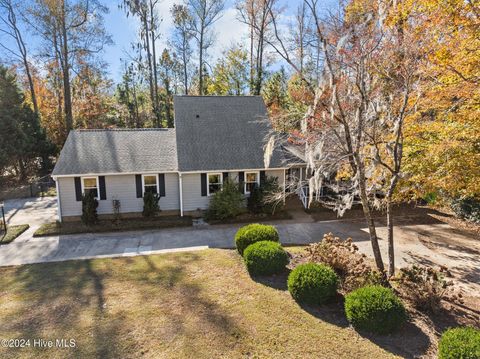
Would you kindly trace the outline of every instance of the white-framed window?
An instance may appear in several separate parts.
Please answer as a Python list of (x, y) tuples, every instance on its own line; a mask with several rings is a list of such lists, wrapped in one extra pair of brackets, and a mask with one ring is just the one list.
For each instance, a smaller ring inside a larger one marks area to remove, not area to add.
[(99, 197), (98, 177), (82, 177), (81, 180), (82, 189), (82, 193), (85, 195), (90, 192), (93, 192), (96, 199), (100, 198)]
[(154, 174), (144, 174), (146, 175), (142, 175), (142, 182), (143, 190), (142, 195), (145, 193), (149, 192), (157, 194), (159, 193), (159, 190), (158, 175)]
[(250, 194), (255, 187), (259, 185), (260, 176), (259, 172), (245, 172), (244, 189), (245, 194)]
[(222, 173), (208, 173), (207, 176), (207, 195), (209, 196), (221, 190), (223, 185), (223, 178)]

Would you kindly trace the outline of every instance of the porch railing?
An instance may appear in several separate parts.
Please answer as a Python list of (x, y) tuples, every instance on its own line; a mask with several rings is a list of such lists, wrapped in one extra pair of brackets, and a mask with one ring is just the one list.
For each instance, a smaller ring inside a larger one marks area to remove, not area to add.
[(299, 187), (298, 192), (299, 197), (305, 209), (309, 208), (308, 207), (309, 199), (309, 186), (307, 185), (305, 186), (303, 186)]

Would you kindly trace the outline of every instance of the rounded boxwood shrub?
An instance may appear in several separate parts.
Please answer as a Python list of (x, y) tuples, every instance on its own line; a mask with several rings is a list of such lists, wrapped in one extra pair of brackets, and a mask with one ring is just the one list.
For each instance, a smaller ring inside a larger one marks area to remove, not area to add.
[(285, 267), (288, 263), (288, 256), (286, 252), (279, 243), (268, 241), (261, 241), (250, 245), (246, 248), (243, 255), (246, 266), (248, 270), (251, 274), (262, 275), (268, 275), (278, 273), (285, 269)]
[(443, 333), (439, 343), (439, 359), (452, 359), (456, 358), (469, 359), (480, 359), (480, 330), (469, 327), (460, 327), (458, 328), (453, 328), (448, 330)]
[(333, 297), (336, 293), (338, 282), (338, 277), (332, 268), (323, 264), (310, 263), (306, 263), (298, 266), (291, 272), (288, 278), (288, 289), (294, 299), (299, 302), (311, 304), (321, 304)]
[(392, 290), (378, 285), (361, 287), (345, 296), (345, 310), (347, 319), (355, 328), (373, 333), (384, 334), (392, 332), (401, 326), (406, 321), (406, 314), (404, 306), (398, 297), (394, 294)]
[(261, 241), (266, 241), (279, 242), (279, 236), (276, 228), (270, 225), (256, 224), (250, 224), (240, 228), (237, 232), (235, 237), (235, 241), (236, 247), (239, 253), (243, 255), (244, 250), (251, 244)]

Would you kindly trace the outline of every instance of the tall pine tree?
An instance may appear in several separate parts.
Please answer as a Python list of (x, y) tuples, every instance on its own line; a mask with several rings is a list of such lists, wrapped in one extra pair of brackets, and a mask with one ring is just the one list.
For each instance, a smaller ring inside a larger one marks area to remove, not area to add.
[(55, 153), (55, 146), (47, 139), (45, 131), (40, 125), (38, 117), (35, 113), (24, 101), (24, 95), (20, 90), (17, 84), (15, 75), (11, 73), (4, 67), (0, 66), (0, 176), (7, 171), (13, 173), (19, 181), (24, 181), (29, 174), (45, 173), (50, 169), (49, 157)]

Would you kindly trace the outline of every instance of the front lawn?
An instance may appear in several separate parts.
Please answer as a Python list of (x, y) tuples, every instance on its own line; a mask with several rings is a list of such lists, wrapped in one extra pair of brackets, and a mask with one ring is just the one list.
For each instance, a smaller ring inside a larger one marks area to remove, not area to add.
[(139, 217), (141, 218), (121, 219), (118, 223), (112, 220), (101, 220), (95, 225), (88, 226), (79, 221), (73, 222), (55, 222), (43, 224), (33, 235), (35, 237), (58, 235), (110, 232), (137, 230), (153, 229), (179, 227), (192, 226), (192, 218), (188, 216), (183, 217), (175, 216), (158, 216), (160, 217), (149, 218)]
[[(76, 347), (67, 349), (41, 349), (30, 347), (19, 349), (0, 348), (0, 358), (48, 357), (105, 358), (296, 358), (385, 358), (394, 357), (372, 341), (360, 336), (342, 322), (334, 321), (328, 312), (308, 311), (300, 307), (283, 287), (253, 280), (247, 273), (240, 257), (234, 250), (209, 249), (204, 251), (110, 259), (103, 259), (20, 266), (0, 269), (0, 287), (3, 291), (0, 306), (0, 330), (3, 338), (75, 339)], [(278, 283), (283, 283), (285, 278), (279, 278)]]
[(24, 224), (20, 225), (13, 225), (7, 226), (7, 232), (0, 231), (0, 245), (11, 243), (14, 240), (29, 228), (29, 224)]

